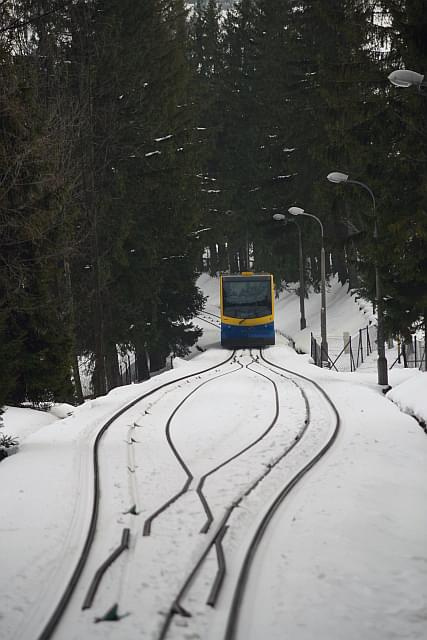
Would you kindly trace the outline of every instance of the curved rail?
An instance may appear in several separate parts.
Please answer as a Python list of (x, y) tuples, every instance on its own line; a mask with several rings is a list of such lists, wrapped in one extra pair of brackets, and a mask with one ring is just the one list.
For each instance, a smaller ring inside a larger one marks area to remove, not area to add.
[[(196, 318), (202, 321), (215, 327), (215, 328), (219, 328), (221, 327), (220, 318), (211, 314), (210, 315), (216, 319), (216, 322), (208, 318), (203, 317), (203, 315), (199, 313), (200, 314), (196, 314)], [(204, 315), (207, 312), (203, 312)]]
[(213, 317), (214, 318), (219, 319), (222, 317), (218, 314), (215, 314), (211, 312), (204, 310), (203, 309), (203, 313), (209, 315)]
[(155, 388), (139, 396), (123, 407), (112, 416), (99, 430), (93, 445), (93, 457), (92, 455), (94, 473), (93, 486), (93, 501), (90, 521), (84, 544), (78, 560), (74, 570), (63, 593), (60, 598), (53, 612), (38, 638), (38, 640), (49, 640), (57, 626), (71, 598), (88, 558), (94, 540), (99, 511), (100, 488), (99, 475), (98, 452), (101, 439), (112, 423), (141, 401), (162, 389), (176, 383), (212, 370), (230, 361), (236, 355), (234, 350), (231, 355), (224, 360), (212, 366), (196, 372), (159, 385)]
[[(174, 616), (178, 614), (186, 617), (190, 615), (180, 602), (188, 591), (200, 569), (212, 548), (216, 549), (219, 568), (214, 580), (207, 602), (209, 606), (215, 606), (216, 600), (225, 575), (225, 561), (221, 545), (228, 528), (227, 524), (235, 509), (239, 507), (244, 499), (250, 495), (255, 489), (271, 472), (294, 448), (306, 433), (310, 422), (310, 410), (308, 400), (304, 390), (292, 380), (289, 381), (297, 385), (305, 404), (305, 416), (302, 426), (293, 442), (272, 462), (268, 466), (250, 485), (246, 490), (240, 493), (227, 508), (224, 516), (218, 525), (214, 534), (207, 544), (182, 585), (180, 590), (169, 608), (159, 634), (158, 640), (164, 640), (167, 634)], [(277, 403), (274, 421), (263, 434), (252, 446), (261, 440), (271, 429), (277, 421), (279, 408)], [(271, 381), (275, 388), (276, 400), (278, 404), (278, 397), (277, 386), (275, 382), (260, 372), (250, 369), (255, 373)], [(223, 463), (203, 476), (201, 482), (220, 468), (226, 465)], [(226, 462), (239, 456), (250, 447), (247, 447)], [(245, 366), (249, 369), (252, 363)], [(253, 362), (257, 362), (254, 357)], [(276, 375), (282, 375), (275, 372)], [(289, 380), (286, 376), (283, 377)]]
[[(279, 402), (278, 391), (276, 383), (262, 373), (252, 370), (256, 374), (261, 376), (271, 382), (274, 388), (275, 400), (275, 414), (272, 421), (262, 433), (245, 447), (234, 454), (201, 476), (196, 488), (196, 492), (204, 509), (207, 519), (200, 531), (202, 533), (207, 533), (213, 521), (213, 515), (205, 496), (203, 493), (203, 487), (207, 478), (231, 462), (245, 453), (257, 444), (270, 432), (277, 422), (279, 414)], [(182, 489), (169, 499), (145, 521), (143, 529), (143, 535), (148, 536), (151, 532), (151, 524), (154, 519), (162, 513), (178, 499), (186, 493), (194, 477), (190, 470), (175, 446), (172, 439), (170, 431), (170, 426), (173, 418), (185, 402), (201, 388), (207, 384), (223, 376), (238, 371), (235, 368), (233, 371), (222, 374), (202, 383), (195, 389), (190, 392), (176, 407), (169, 418), (166, 424), (166, 437), (174, 455), (183, 469), (187, 477)], [(251, 363), (248, 363), (245, 368), (249, 368)]]
[[(266, 376), (251, 369), (254, 372), (271, 382), (274, 388), (275, 400), (275, 414), (272, 421), (265, 430), (261, 433), (259, 437), (254, 440), (238, 452), (202, 476), (197, 486), (196, 491), (202, 501), (207, 503), (202, 491), (206, 479), (231, 462), (242, 455), (261, 441), (272, 429), (276, 425), (279, 415), (279, 400), (278, 391), (276, 383)], [(209, 529), (213, 521), (213, 516), (209, 508), (209, 512), (206, 510), (208, 517), (206, 522), (201, 529), (201, 533), (206, 533)], [(250, 369), (250, 363), (245, 367)]]
[[(213, 377), (199, 385), (185, 396), (181, 402), (177, 405), (169, 417), (166, 424), (166, 437), (170, 447), (175, 457), (186, 474), (187, 478), (182, 488), (169, 499), (145, 520), (143, 528), (143, 536), (148, 536), (151, 532), (151, 525), (154, 519), (160, 515), (177, 500), (186, 493), (194, 477), (181, 455), (178, 451), (171, 437), (170, 428), (172, 420), (184, 403), (188, 400), (199, 390), (207, 384), (213, 381), (240, 370), (237, 368), (225, 373)], [(210, 512), (207, 502), (198, 494), (208, 517)], [(241, 368), (244, 366), (240, 364), (239, 367)]]
[(291, 374), (299, 377), (313, 384), (325, 399), (332, 409), (336, 419), (336, 424), (331, 436), (319, 452), (288, 482), (267, 510), (258, 527), (246, 552), (236, 585), (228, 617), (226, 631), (224, 636), (224, 640), (234, 640), (237, 628), (240, 609), (243, 600), (244, 594), (253, 560), (260, 543), (267, 528), (273, 517), (286, 497), (296, 485), (307, 473), (325, 454), (331, 447), (335, 441), (339, 431), (340, 425), (340, 416), (334, 404), (326, 392), (314, 381), (298, 373), (285, 368), (270, 361), (265, 358), (261, 350), (260, 355), (262, 360), (269, 365)]

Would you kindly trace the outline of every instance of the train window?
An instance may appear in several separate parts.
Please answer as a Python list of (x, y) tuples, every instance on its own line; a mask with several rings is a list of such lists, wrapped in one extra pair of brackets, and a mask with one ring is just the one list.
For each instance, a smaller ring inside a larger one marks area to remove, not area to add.
[(271, 288), (271, 284), (270, 280), (249, 280), (223, 280), (223, 312), (225, 316), (237, 318), (254, 318), (271, 315), (272, 311)]

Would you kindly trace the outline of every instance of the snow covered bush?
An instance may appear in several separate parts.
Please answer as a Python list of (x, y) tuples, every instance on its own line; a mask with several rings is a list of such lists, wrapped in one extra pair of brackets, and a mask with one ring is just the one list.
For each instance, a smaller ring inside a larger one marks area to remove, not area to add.
[(17, 451), (19, 442), (18, 438), (7, 434), (0, 433), (0, 460), (8, 456)]
[(0, 447), (8, 448), (11, 447), (18, 445), (18, 438), (10, 435), (4, 434), (0, 434)]

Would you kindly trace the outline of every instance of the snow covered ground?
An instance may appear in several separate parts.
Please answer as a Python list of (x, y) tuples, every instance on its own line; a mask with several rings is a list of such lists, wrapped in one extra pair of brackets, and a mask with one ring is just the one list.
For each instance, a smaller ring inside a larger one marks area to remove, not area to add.
[[(357, 299), (348, 293), (347, 287), (340, 285), (335, 278), (327, 286), (327, 323), (329, 350), (337, 356), (344, 347), (344, 332), (351, 336), (356, 335), (360, 329), (364, 329), (375, 321), (371, 304), (361, 299)], [(306, 330), (300, 331), (300, 317), (299, 298), (294, 292), (291, 285), (290, 290), (282, 291), (276, 304), (275, 325), (279, 333), (277, 342), (287, 344), (281, 337), (287, 337), (294, 341), (296, 350), (310, 354), (310, 337), (311, 331), (320, 343), (320, 294), (312, 293), (305, 302)], [(395, 403), (403, 410), (427, 425), (427, 375), (415, 369), (405, 369), (397, 365), (389, 371), (389, 382), (393, 389), (387, 393), (387, 398)], [(199, 285), (207, 297), (206, 310), (216, 314), (219, 314), (219, 289), (218, 280), (204, 273), (199, 280)], [(359, 369), (356, 377), (353, 373), (350, 379), (356, 380), (360, 373), (364, 374), (362, 380), (373, 384), (377, 378), (376, 353), (375, 351)], [(209, 324), (200, 323), (205, 333), (199, 344), (205, 347), (219, 346), (219, 332)], [(397, 357), (397, 347), (385, 348), (389, 366), (394, 363)]]
[[(425, 590), (427, 579), (427, 437), (412, 415), (427, 423), (427, 373), (394, 368), (390, 372), (391, 391), (384, 395), (376, 383), (375, 357), (354, 374), (331, 371), (312, 366), (308, 355), (299, 355), (288, 345), (287, 335), (300, 347), (306, 347), (310, 329), (299, 332), (299, 301), (293, 292), (284, 293), (275, 308), (279, 344), (266, 350), (269, 360), (315, 382), (327, 392), (341, 415), (340, 431), (332, 449), (291, 493), (266, 532), (252, 570), (253, 580), (241, 608), (239, 639), (281, 639), (310, 640), (314, 638), (383, 640), (426, 637), (427, 617)], [(171, 459), (160, 428), (185, 391), (195, 390), (171, 424), (171, 436), (197, 479), (247, 438), (252, 438), (271, 420), (273, 399), (271, 383), (260, 378), (263, 369), (254, 363), (248, 370), (243, 363), (230, 364), (226, 374), (214, 381), (214, 373), (193, 380), (144, 401), (106, 433), (100, 474), (103, 497), (95, 553), (55, 638), (157, 638), (168, 603), (184, 569), (206, 540), (193, 526), (201, 517), (193, 489), (171, 510), (170, 519), (154, 525), (151, 537), (140, 536), (143, 522), (183, 474)], [(188, 361), (176, 360), (174, 369), (142, 384), (123, 387), (77, 408), (62, 406), (50, 413), (8, 407), (2, 431), (21, 437), (19, 453), (0, 463), (0, 640), (35, 638), (71, 571), (72, 550), (81, 546), (92, 488), (90, 472), (90, 446), (101, 425), (118, 409), (156, 386), (219, 363), (225, 356), (219, 345), (219, 328), (197, 319), (205, 332), (199, 344), (205, 353), (195, 350)], [(278, 465), (245, 500), (235, 518), (235, 528), (225, 538), (229, 577), (215, 611), (196, 604), (206, 585), (197, 583), (188, 605), (194, 608), (192, 619), (178, 617), (166, 637), (173, 639), (222, 639), (227, 601), (245, 539), (257, 524), (258, 514), (276, 495), (293, 465), (298, 466), (301, 450), (296, 447), (294, 459)], [(303, 406), (291, 400), (293, 385), (276, 374), (285, 423), (265, 441), (262, 448), (249, 451), (243, 465), (234, 464), (210, 479), (206, 489), (218, 521), (222, 497), (244, 485), (249, 474), (266, 468), (302, 422)], [(328, 289), (328, 332), (339, 340), (343, 332), (354, 333), (373, 318), (369, 306), (357, 303), (335, 282)], [(92, 610), (80, 611), (89, 578), (116, 546), (126, 525), (131, 529), (130, 566), (122, 558), (103, 584)], [(218, 283), (204, 274), (198, 283), (208, 296), (206, 311), (218, 314)], [(316, 335), (319, 323), (319, 296), (311, 296), (306, 305), (307, 324)], [(327, 410), (313, 397), (317, 434), (327, 423)], [(123, 619), (93, 624), (116, 601)], [(130, 514), (131, 496), (138, 515)]]

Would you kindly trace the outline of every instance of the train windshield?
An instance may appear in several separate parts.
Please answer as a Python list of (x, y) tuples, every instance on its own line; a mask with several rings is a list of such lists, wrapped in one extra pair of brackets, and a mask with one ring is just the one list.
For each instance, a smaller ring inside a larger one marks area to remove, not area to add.
[(223, 315), (234, 318), (256, 318), (271, 315), (272, 311), (271, 286), (271, 279), (255, 280), (247, 278), (235, 280), (223, 279)]

